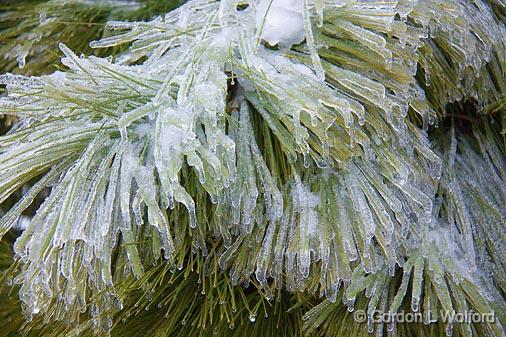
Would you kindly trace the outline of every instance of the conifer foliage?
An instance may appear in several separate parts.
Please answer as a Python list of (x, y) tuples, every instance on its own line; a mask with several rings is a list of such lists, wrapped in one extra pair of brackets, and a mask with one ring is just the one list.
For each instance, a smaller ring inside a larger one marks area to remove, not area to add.
[[(506, 3), (502, 0), (413, 0), (379, 1), (357, 0), (191, 0), (172, 10), (175, 2), (52, 1), (0, 5), (1, 83), (5, 87), (0, 110), (14, 125), (0, 137), (0, 260), (0, 327), (11, 337), (19, 332), (35, 336), (344, 336), (504, 336), (506, 302), (505, 241), (506, 209)], [(377, 322), (377, 313), (420, 313), (424, 322)], [(447, 318), (462, 312), (494, 313), (494, 321), (460, 323)], [(366, 314), (364, 320), (356, 320), (359, 309)]]

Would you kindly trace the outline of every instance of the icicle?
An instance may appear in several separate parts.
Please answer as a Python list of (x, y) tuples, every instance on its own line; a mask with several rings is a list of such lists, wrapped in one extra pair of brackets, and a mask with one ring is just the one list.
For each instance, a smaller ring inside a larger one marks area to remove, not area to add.
[(303, 0), (303, 11), (302, 9), (303, 17), (303, 23), (306, 41), (309, 52), (310, 53), (314, 71), (316, 75), (319, 80), (324, 81), (325, 79), (325, 73), (322, 66), (321, 61), (316, 48), (312, 27), (310, 16), (309, 5), (309, 0)]
[(422, 288), (423, 275), (424, 261), (421, 256), (416, 258), (414, 266), (414, 271), (412, 291), (412, 298), (411, 307), (414, 312), (416, 312), (419, 310), (420, 296)]

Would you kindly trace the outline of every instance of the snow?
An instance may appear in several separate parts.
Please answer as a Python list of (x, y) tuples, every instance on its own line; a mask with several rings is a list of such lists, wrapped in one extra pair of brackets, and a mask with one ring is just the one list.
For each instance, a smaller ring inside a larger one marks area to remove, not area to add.
[(292, 45), (302, 42), (305, 38), (303, 16), (303, 0), (262, 0), (257, 7), (256, 18), (256, 26), (261, 32), (261, 38), (272, 46), (277, 45), (282, 48), (288, 48)]

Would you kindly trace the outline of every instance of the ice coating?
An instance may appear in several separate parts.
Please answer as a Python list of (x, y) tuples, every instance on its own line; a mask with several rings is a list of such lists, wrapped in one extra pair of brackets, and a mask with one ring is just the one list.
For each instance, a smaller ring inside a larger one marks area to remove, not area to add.
[[(69, 70), (37, 78), (1, 74), (0, 82), (7, 85), (8, 96), (0, 98), (0, 112), (14, 114), (21, 119), (19, 126), (0, 139), (0, 202), (31, 176), (45, 171), (44, 177), (0, 221), (0, 236), (6, 232), (45, 185), (54, 188), (18, 241), (15, 250), (24, 265), (16, 281), (22, 283), (21, 298), (30, 314), (44, 313), (53, 300), (87, 310), (87, 290), (104, 299), (91, 314), (98, 320), (104, 309), (115, 299), (112, 256), (120, 248), (126, 275), (143, 276), (146, 255), (178, 264), (189, 241), (193, 253), (207, 256), (212, 248), (208, 238), (218, 241), (218, 249), (211, 251), (234, 284), (248, 283), (253, 275), (265, 290), (272, 286), (294, 291), (310, 289), (336, 303), (340, 287), (346, 287), (346, 302), (350, 311), (362, 290), (371, 295), (371, 312), (385, 301), (382, 291), (402, 267), (401, 285), (392, 298), (391, 311), (396, 311), (407, 292), (409, 277), (413, 275), (411, 307), (420, 311), (426, 284), (448, 311), (455, 305), (448, 295), (447, 274), (458, 280), (475, 281), (466, 271), (468, 266), (484, 265), (489, 274), (502, 277), (488, 255), (487, 235), (499, 235), (498, 225), (505, 219), (500, 197), (504, 195), (504, 163), (500, 148), (480, 138), (473, 146), (450, 135), (451, 149), (434, 149), (425, 129), (441, 116), (441, 107), (459, 95), (470, 95), (488, 76), (472, 53), (490, 58), (494, 69), (501, 54), (493, 52), (480, 41), (493, 40), (501, 46), (501, 26), (494, 24), (475, 40), (468, 27), (461, 27), (466, 9), (495, 23), (492, 14), (457, 1), (445, 2), (459, 18), (459, 27), (446, 34), (450, 19), (438, 10), (439, 1), (416, 2), (355, 2), (266, 1), (237, 10), (238, 1), (190, 1), (173, 12), (145, 23), (109, 23), (118, 33), (93, 43), (94, 47), (130, 46), (117, 60), (79, 56), (62, 44), (63, 63)], [(475, 66), (462, 69), (463, 74), (472, 71), (472, 83), (456, 87), (435, 69), (448, 63), (433, 62), (430, 53), (440, 53), (427, 37), (435, 26), (458, 52), (452, 62)], [(439, 227), (454, 227), (452, 241), (459, 242), (446, 251), (436, 239)], [(414, 76), (419, 65), (424, 65), (432, 84), (425, 89)], [(48, 279), (66, 290), (63, 297), (55, 299), (55, 290), (47, 290)], [(499, 94), (493, 87), (479, 97), (482, 104)], [(454, 165), (467, 174), (459, 178), (449, 173)], [(149, 238), (149, 255), (137, 241)], [(437, 194), (445, 194), (445, 208), (434, 200)], [(501, 242), (493, 242), (495, 254), (502, 256)], [(74, 286), (88, 282), (91, 289)], [(488, 211), (486, 215), (478, 206), (485, 204)], [(437, 94), (425, 95), (432, 86)], [(326, 20), (315, 18), (324, 12)]]

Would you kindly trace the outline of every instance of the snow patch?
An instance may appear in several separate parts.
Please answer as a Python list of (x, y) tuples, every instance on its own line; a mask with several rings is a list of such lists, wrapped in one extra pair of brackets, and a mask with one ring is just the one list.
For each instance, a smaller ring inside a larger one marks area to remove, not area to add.
[(257, 7), (256, 18), (256, 28), (261, 31), (261, 38), (272, 46), (277, 45), (281, 48), (288, 48), (292, 45), (302, 42), (305, 38), (303, 17), (303, 0), (262, 0)]

